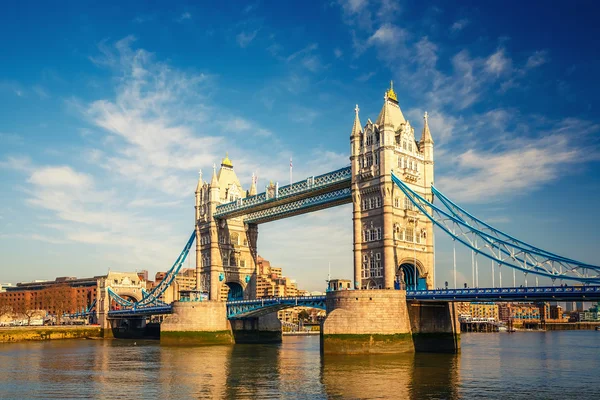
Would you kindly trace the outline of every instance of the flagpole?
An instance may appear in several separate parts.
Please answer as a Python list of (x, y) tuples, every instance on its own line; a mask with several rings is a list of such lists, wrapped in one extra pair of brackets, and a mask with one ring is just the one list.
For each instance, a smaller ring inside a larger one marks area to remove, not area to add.
[(292, 177), (293, 164), (292, 163), (292, 157), (290, 157), (290, 184), (291, 186), (293, 182)]

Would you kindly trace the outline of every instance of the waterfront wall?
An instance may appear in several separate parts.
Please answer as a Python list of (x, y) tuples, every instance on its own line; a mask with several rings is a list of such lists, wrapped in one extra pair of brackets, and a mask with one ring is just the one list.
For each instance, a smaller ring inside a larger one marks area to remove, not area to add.
[(587, 322), (565, 323), (551, 323), (545, 322), (545, 330), (549, 331), (566, 330), (593, 330), (597, 328), (595, 327), (600, 327), (600, 322), (597, 323), (593, 322)]
[(26, 327), (18, 327), (0, 328), (0, 343), (5, 342), (35, 341), (44, 340), (65, 339), (100, 338), (104, 335), (100, 326), (42, 326), (38, 327), (28, 326)]
[(225, 302), (215, 301), (191, 302), (180, 302), (178, 301), (173, 303), (173, 313), (162, 322), (160, 329), (160, 338), (161, 344), (201, 345), (204, 344), (233, 344), (233, 337), (230, 324), (227, 319), (226, 306)]

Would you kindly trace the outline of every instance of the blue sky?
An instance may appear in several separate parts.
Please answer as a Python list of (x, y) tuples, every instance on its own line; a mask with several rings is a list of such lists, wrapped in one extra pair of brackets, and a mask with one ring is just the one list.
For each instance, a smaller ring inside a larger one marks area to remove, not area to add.
[[(600, 180), (598, 176), (600, 59), (596, 38), (600, 36), (595, 3), (502, 2), (497, 4), (432, 2), (352, 0), (290, 4), (276, 1), (206, 3), (190, 2), (63, 2), (61, 6), (23, 1), (5, 3), (0, 18), (0, 196), (0, 282), (102, 274), (109, 270), (167, 270), (193, 230), (193, 196), (199, 168), (208, 173), (227, 151), (244, 186), (249, 186), (251, 173), (256, 171), (262, 188), (270, 180), (287, 182), (290, 155), (297, 179), (347, 165), (354, 104), (359, 103), (362, 121), (376, 118), (391, 78), (405, 116), (420, 131), (423, 111), (428, 110), (436, 154), (436, 186), (470, 210), (512, 234), (546, 249), (597, 264)], [(346, 206), (259, 226), (259, 252), (306, 289), (322, 290), (330, 261), (334, 277), (352, 276), (350, 207)], [(437, 285), (450, 280), (451, 242), (437, 234)], [(459, 252), (459, 283), (471, 275), (468, 251)], [(482, 270), (480, 285), (492, 279)]]

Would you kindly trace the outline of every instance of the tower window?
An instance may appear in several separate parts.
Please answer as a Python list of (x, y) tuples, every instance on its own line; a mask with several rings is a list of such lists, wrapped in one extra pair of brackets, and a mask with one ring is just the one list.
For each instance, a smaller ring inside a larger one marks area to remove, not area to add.
[(409, 227), (407, 227), (405, 231), (405, 241), (409, 242), (413, 242), (414, 240), (414, 233), (413, 228)]

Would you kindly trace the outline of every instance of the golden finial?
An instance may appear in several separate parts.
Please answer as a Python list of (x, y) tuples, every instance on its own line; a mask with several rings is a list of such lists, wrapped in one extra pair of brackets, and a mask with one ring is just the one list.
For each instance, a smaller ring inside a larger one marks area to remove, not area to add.
[(395, 92), (393, 88), (393, 81), (390, 81), (390, 88), (387, 92), (387, 98), (396, 102), (397, 102), (397, 97)]
[(232, 162), (231, 161), (228, 156), (228, 152), (226, 152), (226, 157), (222, 160), (222, 164), (220, 165), (228, 167), (233, 168)]

